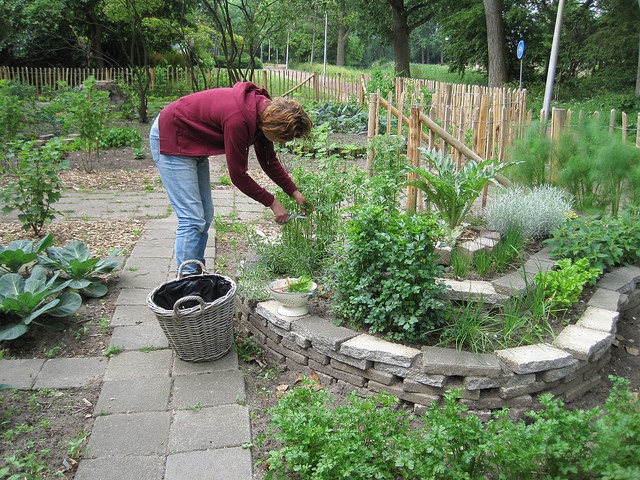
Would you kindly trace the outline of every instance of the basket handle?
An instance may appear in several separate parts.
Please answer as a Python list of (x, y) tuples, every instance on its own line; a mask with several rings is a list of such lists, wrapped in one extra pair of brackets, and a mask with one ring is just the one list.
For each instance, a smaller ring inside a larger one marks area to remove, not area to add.
[(188, 264), (196, 263), (199, 267), (201, 275), (206, 273), (204, 264), (198, 260), (194, 259), (190, 260), (187, 260), (181, 263), (178, 269), (178, 279), (182, 279), (183, 277), (182, 271), (184, 266)]
[(205, 307), (205, 303), (203, 299), (199, 296), (186, 296), (177, 300), (174, 305), (173, 310), (173, 314), (172, 316), (175, 321), (181, 321), (181, 313), (179, 309), (182, 304), (188, 301), (198, 301), (200, 308), (200, 314), (204, 313), (203, 312)]

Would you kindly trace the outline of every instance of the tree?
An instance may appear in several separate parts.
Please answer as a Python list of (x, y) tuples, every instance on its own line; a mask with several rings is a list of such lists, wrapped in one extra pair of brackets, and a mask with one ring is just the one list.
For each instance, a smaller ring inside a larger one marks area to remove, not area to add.
[(384, 2), (373, 0), (363, 0), (365, 24), (363, 24), (370, 35), (378, 34), (394, 46), (395, 70), (396, 75), (410, 76), (410, 33), (433, 18), (435, 0), (429, 1), (421, 0), (388, 0)]
[(485, 15), (487, 30), (488, 66), (489, 79), (488, 84), (489, 87), (496, 87), (500, 86), (508, 81), (504, 27), (502, 19), (502, 0), (484, 0)]
[(220, 35), (220, 44), (225, 60), (230, 84), (244, 80), (251, 80), (256, 66), (256, 59), (260, 46), (267, 39), (284, 31), (298, 19), (304, 17), (304, 12), (308, 10), (307, 2), (301, 0), (285, 2), (274, 0), (204, 0), (199, 4)]

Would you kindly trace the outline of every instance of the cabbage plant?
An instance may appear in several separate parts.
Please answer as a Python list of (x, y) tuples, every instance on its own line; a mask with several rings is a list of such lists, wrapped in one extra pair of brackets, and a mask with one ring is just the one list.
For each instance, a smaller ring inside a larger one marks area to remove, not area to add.
[(0, 277), (0, 340), (14, 340), (27, 332), (31, 323), (37, 323), (47, 326), (46, 322), (34, 322), (40, 317), (45, 314), (52, 317), (66, 317), (75, 312), (82, 305), (82, 298), (76, 292), (68, 292), (60, 293), (69, 286), (70, 281), (58, 282), (58, 274), (48, 279), (46, 270), (37, 264), (26, 279), (22, 275), (15, 273), (9, 273)]
[(49, 234), (37, 242), (23, 239), (16, 240), (10, 243), (6, 247), (0, 246), (0, 275), (7, 273), (17, 273), (25, 266), (36, 260), (38, 254), (42, 252), (52, 244), (53, 240), (53, 235)]
[(69, 288), (76, 290), (87, 296), (97, 298), (104, 296), (108, 290), (107, 286), (103, 284), (100, 275), (110, 274), (122, 261), (114, 259), (121, 251), (116, 249), (105, 258), (91, 257), (89, 249), (83, 242), (75, 240), (63, 247), (50, 247), (46, 249), (46, 256), (38, 255), (38, 263), (51, 272), (60, 271), (61, 278), (68, 279)]

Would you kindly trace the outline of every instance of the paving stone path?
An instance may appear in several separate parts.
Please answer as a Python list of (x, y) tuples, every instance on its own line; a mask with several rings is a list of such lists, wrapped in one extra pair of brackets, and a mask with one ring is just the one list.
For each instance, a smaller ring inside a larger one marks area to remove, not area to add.
[[(56, 206), (68, 218), (148, 218), (144, 232), (128, 258), (119, 278), (120, 292), (111, 322), (113, 329), (110, 345), (123, 347), (124, 351), (114, 357), (7, 360), (0, 360), (0, 382), (24, 388), (36, 387), (67, 388), (82, 386), (101, 378), (102, 389), (94, 411), (95, 421), (87, 446), (87, 453), (79, 464), (74, 480), (247, 480), (253, 477), (251, 451), (245, 447), (251, 440), (249, 411), (246, 405), (244, 381), (235, 349), (214, 362), (192, 363), (179, 360), (171, 349), (154, 314), (146, 304), (146, 297), (153, 289), (177, 276), (173, 248), (177, 219), (170, 211), (166, 193), (125, 194), (115, 191), (96, 192), (67, 192)], [(216, 214), (234, 214), (241, 218), (254, 218), (264, 216), (265, 208), (232, 189), (213, 190)], [(213, 231), (206, 255), (208, 265), (216, 257)]]

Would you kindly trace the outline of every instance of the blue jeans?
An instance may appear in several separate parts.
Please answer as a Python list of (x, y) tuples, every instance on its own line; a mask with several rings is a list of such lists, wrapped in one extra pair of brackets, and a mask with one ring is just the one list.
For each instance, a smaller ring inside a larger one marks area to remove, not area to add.
[[(151, 153), (159, 171), (162, 182), (168, 194), (171, 205), (178, 218), (178, 224), (175, 243), (175, 255), (178, 268), (184, 261), (194, 259), (205, 263), (204, 255), (208, 237), (208, 231), (213, 221), (214, 215), (214, 208), (211, 193), (209, 165), (208, 157), (192, 157), (160, 154), (158, 118), (156, 118), (151, 128), (149, 137)], [(197, 264), (188, 264), (183, 269), (182, 274), (197, 273), (198, 269)]]

